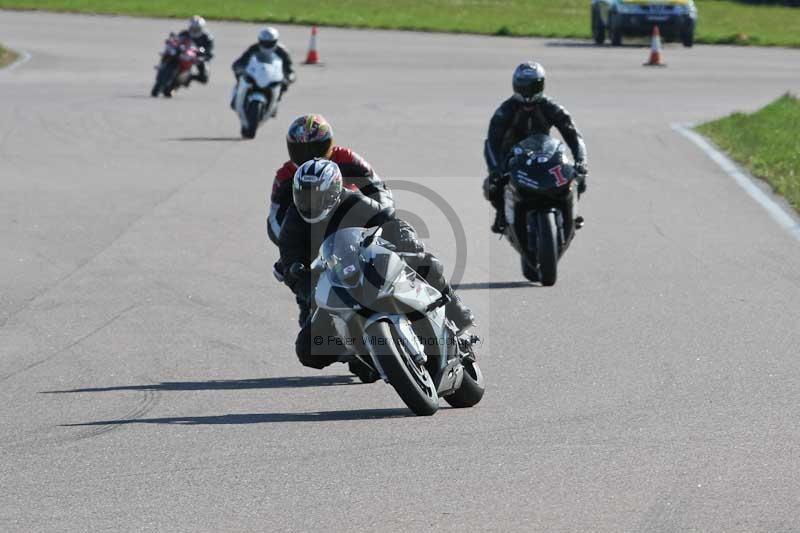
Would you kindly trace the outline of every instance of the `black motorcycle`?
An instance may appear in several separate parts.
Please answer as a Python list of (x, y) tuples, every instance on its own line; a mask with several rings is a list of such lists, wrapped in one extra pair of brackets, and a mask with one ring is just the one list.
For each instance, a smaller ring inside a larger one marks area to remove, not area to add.
[(557, 262), (570, 245), (576, 230), (583, 226), (583, 218), (575, 216), (578, 197), (579, 178), (566, 153), (566, 146), (558, 140), (547, 135), (538, 134), (527, 138), (513, 147), (507, 166), (507, 183), (504, 193), (505, 213), (507, 224), (504, 234), (520, 254), (523, 274), (530, 281), (539, 282), (544, 286), (553, 286), (557, 279)]

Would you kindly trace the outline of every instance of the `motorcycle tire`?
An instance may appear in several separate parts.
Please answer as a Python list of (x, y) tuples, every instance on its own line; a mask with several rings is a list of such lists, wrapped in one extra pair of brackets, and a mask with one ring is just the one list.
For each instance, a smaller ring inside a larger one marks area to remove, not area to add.
[(365, 333), (373, 344), (374, 353), (389, 382), (406, 405), (418, 416), (429, 416), (435, 414), (439, 406), (437, 389), (427, 369), (416, 365), (411, 357), (403, 347), (403, 343), (398, 341), (393, 325), (384, 321), (378, 321), (367, 327)]
[(247, 107), (245, 111), (248, 124), (247, 128), (242, 128), (241, 132), (243, 138), (250, 139), (254, 139), (256, 135), (257, 130), (262, 114), (262, 110), (263, 106), (262, 102), (256, 101), (247, 102)]
[(533, 282), (539, 282), (540, 280), (539, 270), (531, 262), (528, 258), (523, 255), (521, 258), (521, 264), (523, 275), (528, 281)]
[(165, 64), (159, 68), (155, 84), (151, 92), (151, 95), (156, 96), (161, 93), (166, 97), (172, 97), (172, 86), (174, 79), (175, 71), (175, 67), (170, 65)]
[(485, 383), (483, 375), (477, 363), (466, 359), (463, 364), (464, 373), (461, 385), (453, 394), (444, 397), (445, 401), (451, 406), (455, 408), (467, 408), (472, 407), (481, 401), (485, 391)]
[(559, 254), (558, 250), (557, 231), (555, 216), (554, 212), (541, 212), (537, 214), (537, 233), (540, 281), (543, 286), (552, 286), (556, 283), (557, 277), (557, 265)]

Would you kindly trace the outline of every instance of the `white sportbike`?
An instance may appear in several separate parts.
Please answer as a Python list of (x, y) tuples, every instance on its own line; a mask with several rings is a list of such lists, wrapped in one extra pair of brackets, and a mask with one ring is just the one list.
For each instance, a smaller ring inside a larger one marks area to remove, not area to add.
[(449, 299), (430, 285), (409, 266), (405, 259), (409, 254), (396, 253), (392, 245), (380, 237), (381, 229), (344, 228), (329, 236), (322, 244), (318, 258), (310, 266), (319, 277), (313, 296), (315, 320), (322, 309), (330, 314), (341, 344), (350, 353), (339, 360), (346, 361), (357, 358), (393, 387), (404, 402), (417, 415), (428, 416), (437, 412), (440, 396), (453, 407), (462, 408), (475, 406), (482, 399), (485, 388), (483, 375), (476, 361), (474, 347), (481, 339), (468, 333), (460, 333), (446, 316), (444, 308)]
[(251, 57), (235, 88), (234, 109), (238, 114), (241, 125), (241, 134), (243, 138), (251, 139), (255, 137), (257, 129), (260, 123), (275, 115), (284, 80), (282, 60), (274, 53), (265, 54), (259, 53)]

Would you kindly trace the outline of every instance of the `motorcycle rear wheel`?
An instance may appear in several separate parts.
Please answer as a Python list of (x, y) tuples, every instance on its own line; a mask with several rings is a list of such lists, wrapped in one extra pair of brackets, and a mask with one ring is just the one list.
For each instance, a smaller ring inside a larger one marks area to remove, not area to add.
[(485, 391), (485, 382), (481, 371), (477, 363), (466, 359), (463, 364), (464, 373), (461, 385), (458, 390), (452, 394), (444, 397), (445, 401), (454, 408), (465, 408), (472, 407), (481, 401)]
[(429, 416), (435, 414), (439, 406), (437, 389), (427, 369), (416, 364), (398, 339), (393, 325), (385, 321), (379, 321), (368, 326), (365, 332), (372, 342), (374, 353), (389, 382), (406, 405), (418, 416)]

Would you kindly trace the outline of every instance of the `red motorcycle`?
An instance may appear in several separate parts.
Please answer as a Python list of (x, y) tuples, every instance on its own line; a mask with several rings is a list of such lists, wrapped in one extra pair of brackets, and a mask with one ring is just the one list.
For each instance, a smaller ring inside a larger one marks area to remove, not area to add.
[(151, 91), (151, 96), (156, 97), (161, 93), (166, 97), (171, 97), (174, 90), (180, 87), (187, 87), (192, 79), (192, 69), (201, 59), (202, 49), (195, 46), (189, 38), (183, 38), (173, 33), (166, 39), (164, 50), (161, 54), (161, 63), (156, 66), (157, 72), (155, 83)]

